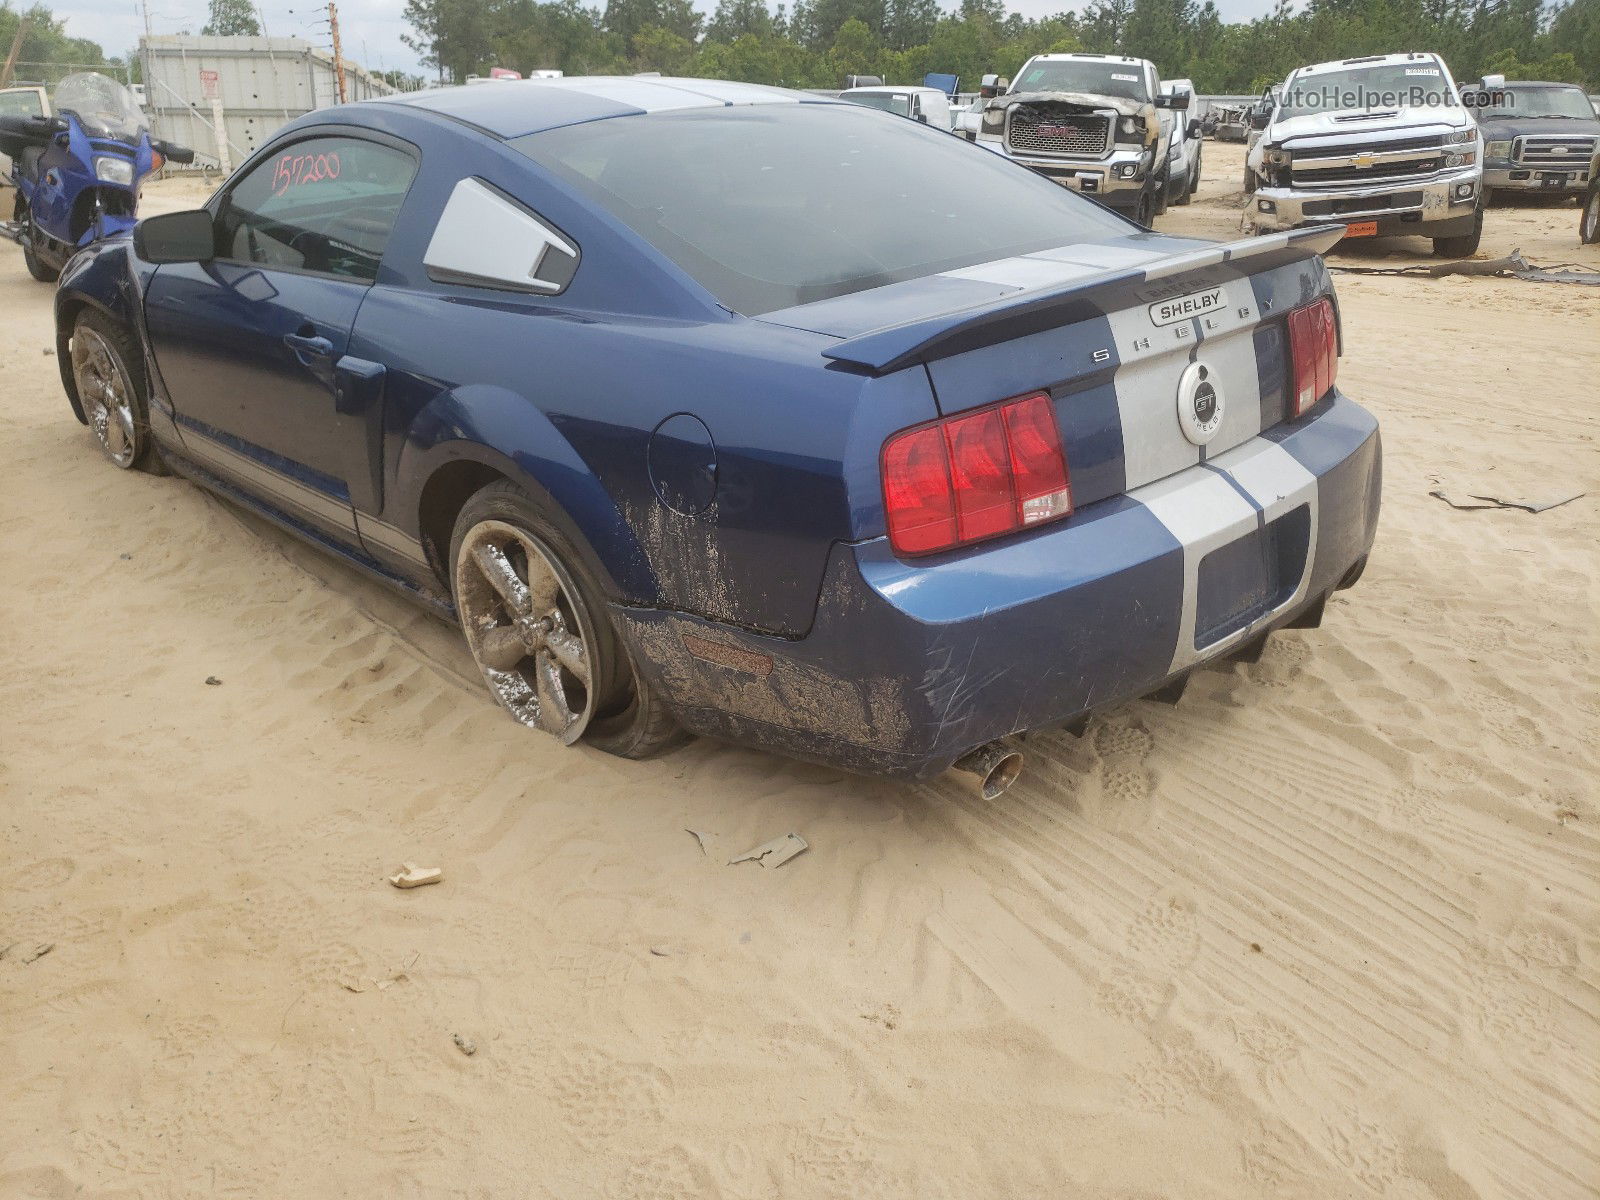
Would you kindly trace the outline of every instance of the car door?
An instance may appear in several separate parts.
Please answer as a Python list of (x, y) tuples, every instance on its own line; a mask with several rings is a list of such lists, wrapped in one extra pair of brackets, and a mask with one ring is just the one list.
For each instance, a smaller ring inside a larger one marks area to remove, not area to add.
[[(19, 86), (0, 90), (0, 116), (49, 116), (50, 111), (45, 88), (40, 86)], [(9, 183), (14, 167), (11, 157), (0, 152), (0, 183)], [(10, 210), (8, 205), (4, 212), (0, 214), (5, 219), (10, 219)]]
[(389, 233), (418, 165), (414, 148), (392, 139), (356, 131), (315, 132), (279, 144), (244, 171), (210, 207), (215, 219), (216, 256), (206, 262), (160, 266), (146, 292), (146, 322), (152, 352), (172, 403), (186, 450), (199, 462), (299, 522), (355, 538), (351, 490), (371, 485), (372, 467), (365, 422), (357, 416), (375, 401), (371, 391), (382, 386), (382, 366), (353, 359), (346, 354), (356, 314), (377, 274)]

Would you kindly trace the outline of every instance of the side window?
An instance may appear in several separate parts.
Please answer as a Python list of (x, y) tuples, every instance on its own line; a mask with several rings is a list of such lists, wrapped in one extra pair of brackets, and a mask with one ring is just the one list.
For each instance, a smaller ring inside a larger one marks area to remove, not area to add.
[(224, 199), (217, 226), (218, 257), (282, 269), (312, 271), (370, 281), (375, 278), (384, 248), (416, 169), (412, 156), (389, 146), (350, 137), (317, 137), (289, 143), (244, 176)]

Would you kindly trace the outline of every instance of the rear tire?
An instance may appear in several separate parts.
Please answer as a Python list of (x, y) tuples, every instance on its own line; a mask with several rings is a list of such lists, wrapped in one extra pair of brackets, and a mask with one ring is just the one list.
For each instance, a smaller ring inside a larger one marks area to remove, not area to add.
[(1447, 258), (1460, 259), (1467, 258), (1476, 253), (1480, 245), (1484, 215), (1484, 211), (1480, 206), (1475, 215), (1474, 227), (1470, 233), (1455, 237), (1433, 238), (1433, 252), (1435, 256)]
[(1591, 187), (1585, 198), (1580, 219), (1580, 238), (1583, 244), (1600, 244), (1600, 187)]
[[(501, 480), (471, 496), (457, 517), (451, 541), (451, 590), (464, 635), (494, 699), (520, 724), (546, 732), (568, 745), (581, 739), (600, 750), (623, 758), (642, 759), (661, 753), (686, 738), (669, 709), (640, 674), (612, 622), (604, 598), (570, 541), (516, 484)], [(516, 577), (509, 589), (527, 597), (526, 611), (518, 612), (479, 564), (484, 556), (509, 565)]]
[(31, 216), (25, 216), (22, 232), (22, 243), (25, 265), (31, 276), (37, 281), (45, 283), (54, 283), (59, 279), (60, 270), (47, 265), (39, 258), (34, 245), (34, 232)]

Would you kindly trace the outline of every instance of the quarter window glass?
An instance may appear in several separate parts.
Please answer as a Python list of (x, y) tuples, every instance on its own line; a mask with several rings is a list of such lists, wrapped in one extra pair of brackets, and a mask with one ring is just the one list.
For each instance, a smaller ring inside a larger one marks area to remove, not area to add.
[(368, 280), (374, 279), (390, 232), (416, 168), (410, 155), (383, 145), (352, 138), (313, 138), (289, 144), (257, 166), (231, 190), (220, 213), (217, 252), (221, 257), (283, 269), (311, 271)]

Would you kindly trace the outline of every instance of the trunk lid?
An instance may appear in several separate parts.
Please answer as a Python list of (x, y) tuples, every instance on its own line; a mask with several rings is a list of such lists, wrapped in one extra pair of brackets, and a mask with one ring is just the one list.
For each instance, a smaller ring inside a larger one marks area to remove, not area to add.
[[(1319, 255), (1339, 238), (1342, 229), (1293, 230), (1223, 245), (1137, 234), (1107, 243), (1067, 246), (768, 314), (762, 320), (842, 338), (824, 354), (842, 368), (877, 376), (914, 368), (925, 370), (943, 416), (1035, 391), (1048, 391), (1055, 405), (1077, 507), (1142, 486), (1238, 446), (1282, 421), (1286, 412), (1288, 355), (1284, 318), (1290, 310), (1332, 289)], [(1198, 427), (1191, 409), (1197, 363), (1218, 399), (1211, 420)]]

